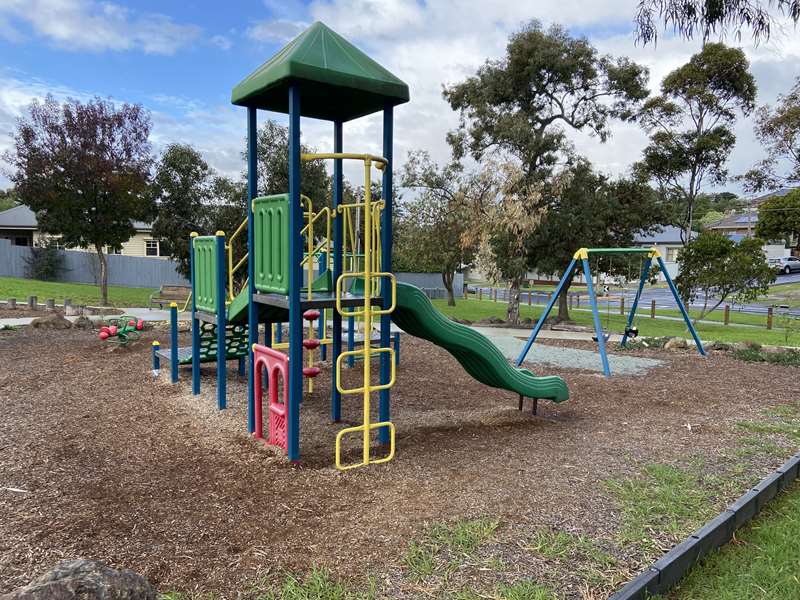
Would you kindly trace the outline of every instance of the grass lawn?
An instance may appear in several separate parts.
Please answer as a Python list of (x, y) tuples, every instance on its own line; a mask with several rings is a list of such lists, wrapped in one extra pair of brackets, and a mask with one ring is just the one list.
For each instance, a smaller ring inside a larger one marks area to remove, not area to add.
[[(5, 277), (0, 277), (0, 299), (16, 298), (18, 303), (27, 301), (28, 296), (35, 295), (42, 304), (47, 298), (54, 298), (58, 304), (63, 303), (64, 298), (71, 298), (73, 304), (98, 305), (100, 301), (100, 292), (98, 286), (87, 284), (54, 282)], [(108, 291), (110, 304), (117, 307), (134, 307), (147, 306), (149, 296), (155, 291), (150, 288), (137, 288), (118, 286), (109, 286)]]
[[(800, 346), (800, 334), (790, 335), (788, 342), (782, 329), (765, 330), (765, 328), (728, 326), (702, 323), (697, 328), (701, 339), (726, 342), (753, 341), (763, 344)], [(433, 300), (434, 305), (446, 316), (474, 321), (490, 317), (505, 318), (506, 304), (502, 302), (469, 300), (458, 299), (456, 307), (448, 307), (445, 300)], [(643, 315), (636, 320), (641, 335), (650, 337), (669, 336), (690, 337), (683, 322), (661, 319), (652, 319)], [(603, 312), (601, 321), (603, 328), (622, 333), (627, 319), (618, 313), (607, 315)], [(538, 319), (544, 307), (542, 305), (529, 307), (523, 303), (520, 308), (521, 318)], [(577, 324), (592, 326), (592, 316), (590, 312), (573, 310), (570, 315)]]
[(692, 569), (686, 579), (681, 582), (668, 597), (675, 600), (737, 600), (749, 598), (761, 598), (773, 600), (792, 600), (800, 597), (800, 484), (795, 483), (791, 488), (772, 501), (758, 517), (737, 534), (735, 540), (701, 562)]
[(767, 299), (774, 304), (787, 305), (791, 308), (800, 308), (800, 283), (794, 283), (796, 284), (774, 285), (769, 289)]

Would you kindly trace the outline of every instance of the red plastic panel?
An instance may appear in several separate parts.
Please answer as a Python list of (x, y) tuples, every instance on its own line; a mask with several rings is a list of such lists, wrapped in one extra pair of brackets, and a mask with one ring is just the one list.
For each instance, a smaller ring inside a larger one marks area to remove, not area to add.
[[(254, 434), (256, 438), (263, 439), (263, 371), (266, 370), (268, 378), (268, 443), (282, 448), (285, 453), (288, 449), (287, 422), (288, 390), (288, 368), (289, 360), (287, 355), (283, 353), (266, 346), (255, 344), (253, 348), (255, 368), (254, 376), (255, 398), (255, 429)], [(279, 380), (283, 380), (283, 392), (279, 398)]]

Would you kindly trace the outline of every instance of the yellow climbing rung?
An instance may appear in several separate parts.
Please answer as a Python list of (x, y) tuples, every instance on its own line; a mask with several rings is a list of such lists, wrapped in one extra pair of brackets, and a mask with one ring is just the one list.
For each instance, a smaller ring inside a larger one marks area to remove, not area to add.
[[(335, 451), (335, 461), (337, 469), (343, 471), (368, 465), (388, 462), (392, 460), (395, 454), (395, 429), (394, 424), (390, 421), (381, 421), (383, 422), (368, 423), (358, 426), (351, 427), (340, 430), (336, 436)], [(346, 434), (362, 432), (362, 442), (363, 446), (362, 455), (362, 461), (358, 463), (347, 464), (343, 464), (341, 460), (341, 441)], [(373, 459), (370, 455), (370, 448), (369, 437), (372, 430), (379, 429), (385, 427), (389, 429), (389, 452), (387, 456), (380, 458)]]
[[(390, 289), (391, 301), (389, 308), (385, 309), (380, 309), (372, 306), (369, 312), (373, 316), (387, 315), (394, 311), (396, 304), (396, 294), (397, 284), (395, 274), (388, 272), (366, 272), (362, 271), (344, 273), (337, 279), (336, 283), (335, 294), (336, 310), (344, 317), (357, 317), (366, 315), (366, 307), (355, 310), (347, 310), (342, 306), (343, 288), (343, 282), (347, 279), (361, 279), (370, 282), (368, 287), (365, 284), (364, 296), (374, 297), (377, 293), (380, 286), (376, 283), (382, 278), (388, 278), (391, 283)], [(367, 287), (373, 288), (367, 291)]]
[[(336, 383), (337, 389), (342, 395), (355, 394), (362, 394), (367, 390), (371, 392), (379, 391), (391, 388), (394, 384), (396, 379), (396, 373), (395, 354), (394, 349), (389, 347), (381, 348), (372, 347), (369, 349), (363, 349), (343, 352), (338, 356), (336, 366)], [(358, 388), (344, 388), (341, 383), (342, 379), (341, 372), (341, 365), (344, 359), (349, 356), (357, 357), (366, 360), (374, 355), (380, 354), (388, 354), (390, 362), (390, 378), (387, 383), (374, 385), (363, 385)]]

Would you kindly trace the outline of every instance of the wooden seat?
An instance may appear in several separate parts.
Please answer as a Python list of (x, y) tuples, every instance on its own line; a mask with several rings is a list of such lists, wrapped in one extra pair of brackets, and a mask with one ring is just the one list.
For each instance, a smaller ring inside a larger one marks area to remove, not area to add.
[(172, 301), (181, 305), (185, 304), (191, 294), (191, 286), (169, 285), (162, 285), (157, 292), (150, 295), (149, 302), (150, 308), (157, 303), (162, 310), (165, 305), (169, 305)]

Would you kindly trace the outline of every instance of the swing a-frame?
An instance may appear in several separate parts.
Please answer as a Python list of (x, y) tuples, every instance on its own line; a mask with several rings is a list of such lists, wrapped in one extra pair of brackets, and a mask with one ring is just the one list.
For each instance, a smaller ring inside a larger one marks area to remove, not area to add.
[(581, 262), (591, 306), (594, 327), (604, 374), (608, 378), (611, 374), (606, 347), (606, 337), (602, 329), (597, 299), (593, 284), (589, 261), (590, 255), (640, 255), (644, 257), (636, 294), (629, 313), (620, 346), (625, 347), (629, 337), (635, 337), (633, 325), (639, 300), (654, 260), (663, 274), (677, 305), (701, 355), (705, 355), (705, 351), (686, 309), (670, 276), (660, 252), (654, 248), (581, 248), (577, 250), (560, 280), (557, 288), (535, 326), (516, 362), (517, 367), (521, 365), (537, 337), (559, 296), (572, 276), (579, 260)]

